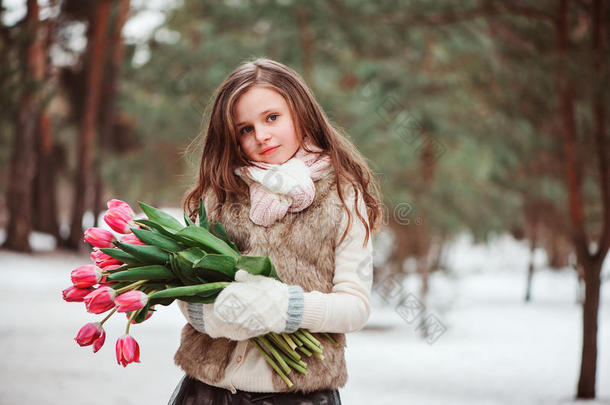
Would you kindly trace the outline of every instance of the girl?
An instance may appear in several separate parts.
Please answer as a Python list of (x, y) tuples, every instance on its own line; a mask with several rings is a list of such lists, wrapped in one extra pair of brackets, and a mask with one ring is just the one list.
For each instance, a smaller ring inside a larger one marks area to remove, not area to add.
[[(346, 384), (347, 374), (344, 355), (345, 333), (361, 329), (370, 315), (369, 299), (372, 281), (372, 232), (377, 229), (380, 217), (379, 190), (365, 161), (353, 145), (332, 126), (301, 77), (287, 66), (269, 59), (257, 59), (240, 65), (228, 76), (217, 90), (204, 143), (198, 182), (185, 198), (184, 206), (194, 219), (199, 199), (203, 198), (210, 222), (219, 221), (225, 225), (227, 233), (244, 255), (269, 256), (283, 282), (238, 271), (235, 281), (219, 294), (214, 304), (191, 304), (180, 301), (179, 306), (188, 322), (183, 329), (180, 346), (174, 360), (186, 373), (170, 400), (170, 404), (341, 404), (338, 389)], [(293, 332), (300, 328), (309, 329), (324, 345), (324, 359), (306, 358), (308, 374), (294, 372), (288, 375), (294, 384), (291, 388), (278, 376), (248, 339), (271, 332)], [(316, 332), (329, 332), (338, 343), (338, 348)]]

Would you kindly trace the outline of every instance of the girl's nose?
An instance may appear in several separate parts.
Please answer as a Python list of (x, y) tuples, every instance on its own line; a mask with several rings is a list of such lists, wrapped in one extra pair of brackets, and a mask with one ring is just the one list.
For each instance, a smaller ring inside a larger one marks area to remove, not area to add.
[(267, 131), (266, 131), (264, 127), (260, 126), (259, 127), (255, 127), (255, 137), (258, 142), (263, 143), (269, 139), (271, 134)]

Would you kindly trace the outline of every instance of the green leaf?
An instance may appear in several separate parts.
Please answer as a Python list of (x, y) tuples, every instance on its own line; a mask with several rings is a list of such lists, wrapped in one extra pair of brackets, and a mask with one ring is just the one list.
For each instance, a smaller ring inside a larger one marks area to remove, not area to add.
[(141, 208), (147, 216), (149, 220), (168, 228), (177, 231), (184, 227), (178, 220), (169, 214), (154, 207), (148, 205), (142, 202), (138, 202)]
[(141, 264), (141, 261), (135, 257), (127, 253), (120, 249), (116, 248), (101, 248), (100, 251), (124, 263), (131, 264)]
[(205, 278), (210, 276), (210, 272), (197, 271), (200, 269), (210, 270), (216, 272), (221, 273), (233, 281), (237, 270), (235, 267), (237, 262), (235, 258), (226, 255), (212, 254), (207, 254), (192, 265), (196, 270), (196, 274), (201, 277)]
[(190, 262), (190, 267), (192, 267), (194, 263), (198, 262), (198, 261), (209, 253), (206, 252), (202, 249), (198, 247), (190, 247), (192, 248), (185, 249), (178, 253), (181, 257), (189, 262)]
[(176, 252), (181, 251), (182, 247), (170, 237), (151, 231), (135, 228), (131, 228), (132, 232), (143, 242), (149, 245), (156, 246), (166, 251), (171, 252)]
[(107, 276), (107, 279), (111, 281), (125, 281), (130, 280), (134, 281), (141, 280), (171, 280), (175, 278), (174, 274), (170, 270), (163, 266), (159, 265), (151, 265), (147, 266), (136, 267), (125, 271), (121, 271)]
[(185, 296), (177, 297), (175, 298), (186, 302), (193, 303), (207, 304), (214, 303), (217, 296), (217, 294), (214, 295), (209, 297), (201, 297), (197, 295), (193, 296)]
[(208, 230), (210, 225), (209, 220), (203, 202), (203, 201), (200, 197), (198, 208), (198, 214), (199, 226), (204, 228)]
[(274, 266), (268, 256), (261, 257), (259, 256), (240, 256), (235, 267), (245, 270), (250, 273), (256, 275), (261, 275), (275, 278), (281, 281), (278, 275)]
[(189, 244), (193, 242), (190, 239), (179, 236), (176, 235), (175, 231), (158, 224), (154, 222), (149, 220), (140, 219), (134, 221), (134, 222), (147, 226), (165, 236), (172, 238), (176, 242), (184, 243), (185, 244)]
[(139, 260), (144, 263), (151, 264), (165, 264), (168, 260), (168, 253), (155, 246), (144, 245), (140, 245), (117, 242), (114, 243), (122, 250), (137, 258)]
[(194, 242), (190, 245), (210, 249), (217, 253), (228, 255), (236, 258), (239, 257), (239, 253), (232, 249), (226, 242), (210, 233), (207, 229), (200, 227), (189, 226), (177, 232), (177, 235), (185, 237)]
[(192, 267), (192, 262), (191, 262), (183, 257), (183, 252), (177, 253), (179, 254), (174, 255), (175, 263), (181, 275), (181, 280), (185, 280), (188, 282), (182, 282), (187, 285), (199, 284), (200, 280), (196, 276), (194, 271)]
[(184, 216), (185, 224), (188, 226), (195, 226), (195, 225), (185, 211), (183, 215)]
[(238, 253), (240, 253), (239, 249), (237, 247), (234, 242), (231, 241), (229, 237), (223, 224), (219, 222), (214, 222), (214, 223), (211, 228), (211, 231), (218, 237), (224, 241), (234, 250)]
[[(195, 276), (201, 280), (205, 280), (205, 282), (231, 281), (234, 281), (234, 275), (232, 276), (223, 273), (218, 271), (209, 269), (201, 268), (193, 268)], [(236, 272), (236, 268), (233, 272), (234, 273)]]
[(154, 301), (150, 300), (149, 301), (150, 303), (154, 305), (159, 305), (168, 306), (176, 299), (172, 297), (172, 298), (155, 299)]
[(138, 310), (134, 318), (134, 322), (136, 323), (140, 323), (144, 322), (147, 315), (150, 309), (150, 303), (147, 304), (147, 305), (142, 308)]
[(169, 260), (168, 260), (171, 270), (175, 276), (179, 279), (182, 285), (189, 285), (193, 284), (193, 283), (189, 281), (189, 280), (183, 273), (182, 269), (180, 268), (180, 264), (177, 259), (177, 254), (171, 253), (169, 256)]
[(164, 290), (158, 291), (150, 295), (149, 298), (164, 298), (186, 296), (193, 296), (202, 293), (212, 291), (218, 292), (230, 284), (229, 282), (218, 282), (212, 283), (201, 284), (189, 286), (185, 286), (170, 288)]

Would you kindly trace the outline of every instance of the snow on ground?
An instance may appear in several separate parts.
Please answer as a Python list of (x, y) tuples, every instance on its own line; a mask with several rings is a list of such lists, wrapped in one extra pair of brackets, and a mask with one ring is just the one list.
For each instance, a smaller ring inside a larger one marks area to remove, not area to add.
[[(581, 312), (576, 302), (577, 285), (574, 272), (541, 270), (535, 275), (531, 303), (523, 302), (528, 247), (503, 236), (487, 246), (473, 246), (466, 237), (454, 242), (447, 261), (455, 272), (453, 276), (439, 274), (432, 277), (430, 298), (420, 305), (427, 310), (414, 320), (394, 308), (401, 298), (417, 299), (419, 292), (418, 280), (409, 278), (393, 299), (386, 304), (382, 290), (373, 291), (373, 311), (367, 326), (361, 331), (348, 335), (347, 359), (349, 378), (341, 393), (343, 403), (348, 405), (391, 404), (565, 404), (582, 403), (573, 400), (580, 366)], [(149, 322), (130, 328), (141, 347), (141, 363), (123, 367), (116, 365), (113, 342), (124, 333), (126, 321), (122, 314), (116, 314), (106, 323), (107, 339), (105, 346), (94, 355), (90, 347), (80, 348), (73, 339), (81, 325), (100, 317), (85, 312), (82, 304), (63, 302), (60, 291), (69, 285), (69, 271), (88, 261), (88, 257), (54, 251), (52, 243), (42, 235), (33, 234), (32, 240), (38, 251), (34, 255), (26, 255), (0, 250), (2, 282), (0, 286), (0, 309), (3, 321), (0, 327), (0, 404), (165, 404), (183, 373), (172, 363), (184, 320), (176, 306), (162, 307)], [(598, 356), (597, 401), (585, 403), (610, 404), (610, 289), (607, 282), (602, 288)], [(428, 343), (417, 329), (419, 320), (432, 315), (446, 331)]]

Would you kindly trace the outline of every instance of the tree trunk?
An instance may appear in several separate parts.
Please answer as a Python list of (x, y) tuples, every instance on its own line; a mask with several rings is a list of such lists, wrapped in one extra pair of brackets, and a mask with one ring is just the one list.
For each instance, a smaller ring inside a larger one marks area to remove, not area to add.
[(53, 157), (52, 129), (50, 120), (45, 111), (42, 111), (38, 120), (37, 141), (37, 168), (34, 183), (33, 213), (32, 213), (34, 229), (51, 234), (59, 243), (59, 227), (57, 213), (55, 177), (56, 172)]
[(604, 43), (603, 28), (604, 18), (603, 1), (595, 0), (591, 9), (592, 29), (592, 47), (594, 55), (594, 65), (595, 79), (598, 86), (595, 88), (591, 105), (594, 119), (594, 135), (598, 161), (600, 189), (602, 198), (603, 218), (602, 235), (598, 243), (597, 252), (591, 255), (586, 247), (579, 250), (582, 257), (577, 256), (583, 268), (585, 284), (585, 301), (583, 307), (583, 336), (582, 357), (577, 398), (596, 398), (597, 338), (598, 322), (599, 300), (601, 282), (600, 277), (602, 265), (610, 244), (610, 174), (608, 164), (610, 155), (606, 138), (606, 131), (602, 83), (602, 75), (604, 60)]
[(29, 236), (32, 226), (31, 212), (32, 202), (32, 184), (35, 171), (34, 149), (37, 119), (41, 103), (40, 86), (44, 77), (44, 59), (42, 40), (40, 36), (39, 8), (36, 0), (28, 0), (25, 27), (25, 33), (27, 37), (22, 53), (22, 63), (24, 74), (23, 82), (24, 86), (15, 122), (15, 130), (13, 138), (11, 159), (7, 192), (7, 206), (9, 214), (9, 220), (6, 240), (4, 244), (5, 248), (26, 252), (30, 252)]
[(534, 256), (536, 244), (536, 240), (532, 237), (530, 240), (530, 255), (528, 269), (527, 280), (526, 287), (525, 302), (529, 302), (531, 299), (531, 293), (532, 285), (534, 270)]
[(101, 172), (102, 165), (107, 150), (110, 137), (114, 126), (115, 110), (121, 68), (124, 58), (124, 42), (121, 34), (129, 12), (130, 0), (120, 0), (117, 6), (117, 11), (109, 46), (111, 53), (108, 62), (108, 68), (104, 87), (102, 95), (102, 102), (100, 106), (99, 135), (99, 152), (96, 156), (94, 164), (95, 181), (93, 209), (94, 217), (94, 226), (98, 226), (97, 222), (101, 212), (104, 208), (102, 200), (103, 200), (104, 187)]
[(600, 277), (601, 265), (591, 261), (587, 263), (583, 263), (584, 274), (585, 278), (585, 298), (583, 308), (583, 326), (582, 331), (583, 335), (582, 353), (580, 373), (578, 388), (577, 398), (596, 398), (597, 344), (598, 320), (600, 288)]
[[(610, 230), (610, 198), (608, 198), (608, 182), (607, 151), (604, 116), (596, 117), (595, 112), (598, 105), (595, 96), (593, 101), (595, 142), (598, 155), (600, 174), (599, 178), (602, 195), (602, 211), (604, 218), (602, 236), (597, 246), (597, 252), (592, 255), (589, 251), (589, 245), (585, 230), (582, 185), (582, 163), (579, 157), (576, 133), (574, 98), (574, 85), (569, 74), (566, 70), (570, 47), (569, 32), (569, 0), (560, 0), (556, 29), (559, 54), (562, 60), (558, 65), (557, 77), (559, 86), (558, 101), (561, 124), (561, 138), (566, 179), (571, 230), (572, 237), (578, 264), (583, 269), (585, 285), (585, 301), (583, 307), (583, 335), (581, 367), (578, 385), (577, 398), (586, 399), (596, 398), (597, 332), (601, 265), (608, 249)], [(601, 38), (602, 29), (601, 25), (603, 20), (600, 16), (602, 5), (601, 0), (595, 0), (591, 8), (593, 25), (593, 48), (596, 54), (604, 53)], [(602, 84), (600, 80), (601, 58), (596, 58), (594, 65), (598, 87)]]
[(111, 1), (107, 0), (101, 0), (98, 4), (91, 20), (91, 34), (87, 51), (88, 59), (86, 64), (87, 68), (86, 92), (78, 142), (78, 152), (73, 201), (71, 226), (68, 247), (76, 249), (83, 245), (82, 239), (83, 233), (82, 221), (87, 201), (85, 197), (89, 191), (91, 171), (94, 153), (93, 149), (96, 136), (96, 128), (101, 87), (102, 71), (104, 51), (106, 44), (105, 36)]
[[(56, 198), (56, 170), (53, 152), (53, 141), (52, 124), (46, 110), (46, 105), (42, 105), (38, 121), (36, 135), (36, 169), (34, 181), (34, 193), (32, 201), (33, 210), (32, 215), (34, 229), (51, 234), (55, 237), (58, 246), (61, 242), (59, 232), (59, 225)], [(44, 47), (44, 74), (47, 81), (51, 78), (51, 72), (49, 60), (49, 50), (53, 42), (55, 22), (51, 20), (47, 20), (44, 27), (45, 36)]]

